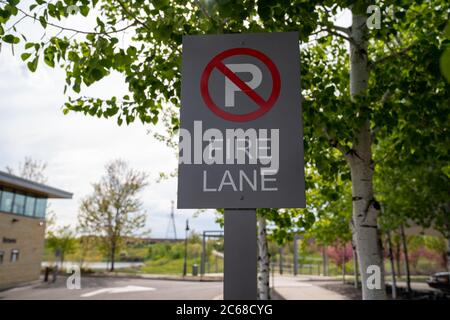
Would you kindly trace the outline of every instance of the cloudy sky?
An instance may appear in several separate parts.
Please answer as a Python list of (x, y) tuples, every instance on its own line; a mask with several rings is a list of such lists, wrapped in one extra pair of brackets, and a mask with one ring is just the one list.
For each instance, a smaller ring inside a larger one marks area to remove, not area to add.
[[(172, 199), (176, 201), (177, 183), (176, 178), (157, 183), (158, 172), (171, 172), (176, 168), (177, 162), (173, 151), (147, 133), (148, 128), (137, 122), (129, 126), (118, 127), (113, 119), (100, 119), (75, 113), (62, 114), (61, 107), (66, 100), (63, 93), (64, 81), (64, 74), (61, 70), (48, 68), (41, 60), (37, 73), (30, 73), (20, 58), (20, 52), (13, 56), (9, 47), (3, 45), (0, 55), (0, 170), (4, 171), (6, 166), (16, 167), (27, 156), (48, 163), (47, 175), (49, 185), (75, 193), (73, 200), (51, 200), (51, 208), (56, 212), (59, 225), (71, 224), (75, 226), (80, 200), (92, 191), (91, 183), (96, 181), (103, 175), (105, 163), (113, 159), (120, 158), (129, 162), (130, 166), (149, 173), (151, 183), (141, 195), (147, 215), (147, 227), (151, 229), (151, 237), (166, 237)], [(204, 212), (194, 218), (192, 210), (176, 210), (175, 214), (178, 237), (184, 237), (185, 220), (189, 217), (191, 228), (198, 232), (218, 229), (213, 212)], [(91, 96), (104, 97), (124, 91), (123, 81), (118, 75), (114, 75), (83, 92)], [(42, 35), (39, 25), (25, 24), (27, 35), (38, 37)]]

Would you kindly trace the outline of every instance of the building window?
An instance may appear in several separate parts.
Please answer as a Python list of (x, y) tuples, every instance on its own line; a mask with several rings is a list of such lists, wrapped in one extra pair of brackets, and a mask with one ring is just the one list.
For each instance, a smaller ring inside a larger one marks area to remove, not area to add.
[(26, 198), (25, 209), (24, 214), (27, 216), (34, 216), (34, 212), (36, 200), (34, 197), (28, 196)]
[(16, 193), (15, 195), (12, 212), (18, 214), (22, 214), (24, 213), (25, 201), (25, 195), (20, 194)]
[(7, 212), (11, 212), (13, 201), (14, 195), (12, 192), (4, 191), (3, 190), (2, 194), (0, 206), (0, 211)]
[(4, 255), (4, 251), (0, 251), (0, 265), (3, 264)]
[(38, 198), (31, 196), (9, 191), (0, 190), (0, 211), (2, 212), (18, 214), (41, 219), (45, 219), (47, 204), (47, 198)]
[(17, 262), (19, 259), (19, 250), (13, 249), (15, 250), (11, 250), (11, 255), (10, 262), (13, 263)]
[(36, 198), (36, 203), (35, 216), (39, 218), (45, 218), (47, 203), (47, 199), (45, 198), (38, 198), (37, 200)]

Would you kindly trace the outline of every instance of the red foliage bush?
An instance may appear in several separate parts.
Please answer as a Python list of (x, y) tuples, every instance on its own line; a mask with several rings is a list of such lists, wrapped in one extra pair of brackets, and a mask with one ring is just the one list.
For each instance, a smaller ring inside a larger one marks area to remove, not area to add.
[(353, 256), (353, 251), (352, 247), (350, 243), (348, 243), (344, 246), (340, 245), (333, 246), (327, 248), (327, 254), (330, 259), (337, 265), (342, 265), (345, 257), (345, 262), (348, 262)]

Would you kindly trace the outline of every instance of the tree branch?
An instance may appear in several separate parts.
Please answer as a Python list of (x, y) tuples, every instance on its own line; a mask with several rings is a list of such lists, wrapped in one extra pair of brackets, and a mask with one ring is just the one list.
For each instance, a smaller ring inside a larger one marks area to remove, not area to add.
[(348, 152), (346, 151), (345, 147), (340, 144), (336, 138), (330, 136), (326, 127), (323, 130), (323, 131), (331, 146), (339, 150), (346, 159)]
[[(119, 0), (117, 0), (120, 5), (126, 14), (135, 21), (136, 24), (139, 24), (149, 31), (152, 32), (153, 30), (144, 22), (137, 18), (136, 14), (135, 16), (131, 11), (130, 12), (123, 1)], [(175, 46), (175, 47), (171, 44), (169, 43), (170, 48), (174, 51), (179, 52), (180, 52), (179, 48)]]
[(351, 32), (350, 28), (343, 27), (335, 25), (334, 24), (331, 28), (337, 31), (342, 32), (348, 35), (349, 37), (351, 33)]
[[(389, 60), (400, 56), (405, 54), (419, 44), (419, 40), (416, 40), (408, 46), (395, 52), (393, 52), (377, 60), (370, 63), (369, 68), (371, 68), (375, 66), (376, 65), (381, 64)], [(431, 36), (435, 33), (433, 32), (429, 32), (423, 35), (426, 38)], [(397, 43), (401, 44), (402, 40), (398, 37), (398, 33), (395, 36)]]
[(396, 52), (394, 52), (379, 59), (371, 63), (369, 67), (372, 68), (377, 65), (380, 64), (381, 64), (387, 61), (405, 54), (406, 53), (414, 47), (418, 43), (414, 43)]
[[(349, 36), (347, 36), (339, 32), (346, 32), (344, 31), (338, 30), (342, 27), (338, 27), (340, 28), (334, 30), (329, 27), (327, 27), (319, 30), (310, 34), (310, 35), (314, 35), (318, 34), (322, 32), (327, 32), (328, 34), (327, 36), (333, 35), (341, 38), (345, 40), (354, 45), (357, 45), (355, 41)], [(344, 27), (343, 29), (345, 29)]]
[(146, 24), (137, 18), (134, 14), (130, 12), (126, 6), (123, 1), (119, 0), (117, 0), (120, 5), (126, 14), (135, 21), (135, 23), (142, 25), (145, 28), (150, 31), (152, 31), (150, 27)]
[(200, 2), (199, 0), (195, 0), (195, 2), (202, 12), (208, 19), (212, 19), (211, 17), (204, 7)]
[[(133, 26), (134, 26), (134, 23), (117, 30), (101, 32), (93, 31), (85, 31), (66, 27), (50, 22), (46, 21), (46, 24), (64, 31), (70, 31), (83, 34), (105, 35), (110, 34), (118, 33), (124, 31)], [(20, 8), (16, 7), (24, 16), (18, 21), (10, 28), (7, 30), (9, 30), (26, 17), (31, 19), (35, 21), (39, 21), (39, 19)], [(7, 4), (7, 2), (0, 0), (1, 3)]]
[(6, 32), (10, 31), (12, 29), (23, 20), (28, 17), (27, 16), (27, 15), (24, 14), (23, 16), (12, 25), (4, 32)]

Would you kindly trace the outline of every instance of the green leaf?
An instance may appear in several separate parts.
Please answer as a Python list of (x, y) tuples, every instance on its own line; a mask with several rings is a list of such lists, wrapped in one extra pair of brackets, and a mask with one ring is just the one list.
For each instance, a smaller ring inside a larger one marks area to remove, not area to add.
[(448, 24), (447, 22), (446, 28), (444, 30), (444, 34), (446, 38), (446, 39), (450, 39), (450, 21)]
[(40, 16), (39, 19), (40, 23), (44, 29), (45, 28), (47, 27), (47, 22), (44, 16)]
[(20, 2), (20, 0), (8, 0), (8, 3), (12, 6), (17, 6)]
[(54, 61), (55, 53), (55, 48), (52, 46), (48, 46), (44, 51), (44, 62), (49, 66), (53, 68), (55, 65)]
[(441, 71), (444, 76), (449, 83), (450, 83), (450, 47), (448, 47), (444, 52), (441, 57), (440, 60), (440, 65)]
[(20, 39), (19, 38), (14, 36), (14, 35), (9, 34), (4, 36), (2, 37), (4, 38), (2, 38), (4, 42), (12, 44), (16, 44), (20, 42)]
[(10, 8), (6, 8), (9, 6), (5, 6), (5, 8), (0, 8), (0, 23), (6, 23), (9, 19), (10, 18), (12, 13)]
[(24, 61), (28, 59), (31, 55), (31, 53), (22, 53), (21, 55), (21, 59)]
[(155, 8), (155, 9), (159, 10), (165, 7), (169, 4), (169, 0), (153, 0), (152, 3)]
[(4, 34), (4, 30), (2, 26), (0, 24), (0, 35), (3, 35)]
[(85, 18), (88, 15), (90, 10), (88, 6), (84, 5), (85, 6), (81, 6), (80, 8), (80, 12)]
[(72, 51), (71, 50), (68, 54), (68, 58), (69, 60), (74, 62), (78, 62), (80, 59), (77, 54), (76, 52)]
[(29, 69), (31, 72), (35, 72), (37, 68), (38, 64), (38, 56), (36, 56), (33, 60), (33, 61), (28, 62), (27, 65)]
[(103, 78), (105, 74), (105, 70), (100, 68), (93, 68), (90, 73), (93, 78), (93, 79), (97, 81)]

